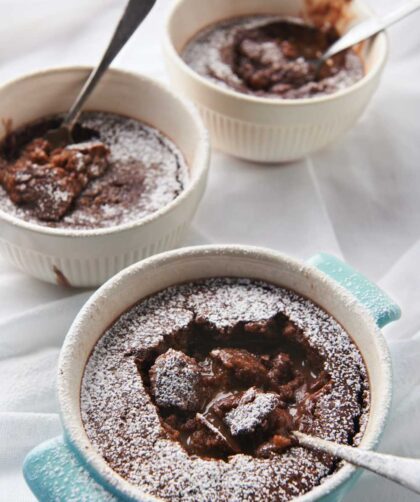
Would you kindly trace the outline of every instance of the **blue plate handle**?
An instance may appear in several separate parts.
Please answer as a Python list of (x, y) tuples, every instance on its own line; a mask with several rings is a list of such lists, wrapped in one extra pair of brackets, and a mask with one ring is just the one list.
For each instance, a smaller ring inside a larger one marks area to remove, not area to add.
[(386, 294), (377, 286), (370, 281), (364, 276), (350, 267), (350, 266), (333, 256), (325, 253), (320, 253), (311, 258), (308, 263), (326, 274), (343, 286), (362, 304), (368, 309), (379, 327), (381, 328), (389, 323), (399, 319), (401, 316), (401, 311), (398, 305)]
[(43, 502), (63, 502), (76, 501), (103, 502), (118, 502), (116, 498), (107, 491), (91, 477), (81, 462), (71, 450), (63, 437), (58, 437), (41, 444), (33, 449), (26, 457), (23, 467), (23, 473), (27, 483), (36, 497)]

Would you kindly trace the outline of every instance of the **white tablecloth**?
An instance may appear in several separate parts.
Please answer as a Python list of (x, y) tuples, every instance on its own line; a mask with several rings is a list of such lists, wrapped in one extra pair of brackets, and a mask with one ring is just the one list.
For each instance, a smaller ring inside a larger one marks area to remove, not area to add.
[[(243, 243), (267, 246), (304, 259), (319, 251), (334, 252), (377, 282), (394, 297), (403, 309), (403, 320), (384, 329), (394, 359), (395, 393), (392, 417), (380, 448), (383, 452), (420, 457), (420, 162), (420, 57), (419, 13), (391, 30), (391, 57), (380, 88), (364, 118), (341, 142), (309, 158), (293, 164), (280, 166), (258, 166), (214, 153), (208, 188), (185, 244), (214, 243)], [(0, 500), (10, 502), (34, 500), (20, 473), (24, 455), (37, 444), (60, 433), (55, 384), (57, 357), (68, 327), (89, 293), (65, 290), (30, 279), (0, 260)], [(0, 0), (0, 82), (30, 71), (51, 66), (94, 63), (101, 54), (125, 0)], [(171, 0), (158, 0), (155, 10), (114, 64), (165, 79), (159, 41), (164, 12)], [(403, 489), (365, 473), (347, 501), (415, 501), (416, 497)], [(370, 0), (371, 5), (380, 12), (396, 3), (391, 0)]]

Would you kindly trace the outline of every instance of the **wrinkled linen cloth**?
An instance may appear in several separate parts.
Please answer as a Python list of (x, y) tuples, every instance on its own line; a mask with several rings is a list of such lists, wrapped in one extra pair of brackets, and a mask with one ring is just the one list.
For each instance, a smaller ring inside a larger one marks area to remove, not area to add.
[[(331, 252), (344, 259), (380, 285), (397, 300), (403, 311), (402, 320), (383, 329), (393, 356), (395, 388), (392, 415), (379, 450), (395, 454), (420, 457), (420, 272), (420, 57), (419, 12), (390, 30), (391, 55), (381, 86), (367, 112), (357, 126), (338, 143), (308, 158), (292, 164), (263, 166), (245, 162), (214, 152), (207, 191), (184, 244), (237, 243), (266, 246), (305, 260), (319, 251)], [(22, 462), (28, 451), (41, 442), (61, 433), (55, 387), (55, 379), (59, 350), (71, 322), (91, 292), (70, 291), (32, 279), (0, 260), (0, 500), (10, 502), (35, 500), (21, 474)], [(100, 56), (124, 4), (124, 0), (73, 0), (67, 3), (48, 0), (0, 0), (0, 83), (25, 73), (52, 66), (94, 64)], [(145, 73), (166, 80), (160, 49), (159, 35), (163, 27), (163, 16), (172, 0), (158, 0), (155, 10), (115, 62), (115, 66)], [(345, 501), (417, 501), (416, 495), (366, 472)], [(391, 0), (369, 0), (370, 5), (380, 13), (396, 3)]]

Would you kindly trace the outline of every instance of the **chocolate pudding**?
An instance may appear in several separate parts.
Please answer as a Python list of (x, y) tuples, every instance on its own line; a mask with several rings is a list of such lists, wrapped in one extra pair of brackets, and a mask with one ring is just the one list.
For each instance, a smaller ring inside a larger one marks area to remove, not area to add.
[(83, 114), (73, 133), (74, 143), (63, 148), (53, 148), (43, 137), (48, 130), (60, 126), (61, 116), (48, 117), (27, 125), (7, 135), (0, 146), (0, 209), (23, 220), (51, 227), (78, 229), (104, 228), (137, 221), (157, 211), (175, 199), (183, 190), (187, 182), (187, 166), (181, 153), (174, 144), (159, 131), (136, 120), (109, 113), (89, 112)]
[(215, 278), (171, 287), (142, 301), (128, 310), (107, 330), (97, 343), (86, 365), (81, 387), (81, 411), (83, 424), (91, 443), (115, 472), (147, 493), (165, 500), (206, 501), (252, 500), (257, 501), (286, 501), (310, 491), (341, 466), (335, 458), (297, 446), (291, 431), (297, 430), (349, 445), (358, 444), (366, 426), (369, 407), (369, 385), (366, 369), (361, 354), (344, 329), (328, 314), (312, 302), (289, 290), (260, 281), (247, 279)]
[(364, 66), (362, 60), (352, 48), (327, 60), (318, 71), (317, 60), (339, 37), (338, 32), (330, 25), (322, 28), (306, 24), (298, 18), (281, 18), (277, 16), (251, 16), (222, 21), (201, 31), (187, 44), (182, 53), (183, 60), (197, 73), (224, 87), (243, 93), (260, 97), (288, 99), (308, 98), (331, 94), (354, 84), (364, 76)]

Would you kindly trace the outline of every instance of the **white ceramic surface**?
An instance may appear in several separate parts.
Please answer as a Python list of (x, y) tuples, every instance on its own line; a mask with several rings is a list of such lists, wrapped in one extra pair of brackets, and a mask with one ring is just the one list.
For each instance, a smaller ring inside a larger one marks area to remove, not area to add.
[[(138, 119), (157, 128), (174, 141), (184, 155), (190, 170), (190, 180), (185, 190), (172, 202), (155, 213), (136, 222), (103, 229), (79, 230), (52, 228), (26, 222), (0, 210), (0, 254), (11, 263), (30, 275), (49, 282), (62, 282), (64, 277), (70, 286), (81, 287), (98, 286), (122, 269), (135, 262), (151, 255), (176, 247), (179, 243), (185, 228), (190, 222), (201, 199), (205, 188), (209, 161), (209, 144), (205, 128), (199, 115), (193, 106), (180, 99), (164, 86), (153, 80), (137, 74), (118, 70), (110, 70), (87, 103), (86, 109), (117, 113)], [(70, 67), (35, 73), (13, 81), (0, 87), (0, 119), (12, 119), (13, 129), (45, 115), (67, 111), (89, 72), (90, 68)], [(0, 139), (6, 132), (1, 130)]]
[[(80, 413), (80, 386), (86, 362), (94, 346), (103, 333), (116, 318), (140, 299), (175, 284), (195, 279), (219, 276), (231, 276), (258, 278), (292, 289), (316, 302), (335, 317), (353, 338), (362, 353), (368, 369), (371, 388), (371, 409), (368, 424), (360, 446), (366, 448), (374, 448), (384, 427), (391, 400), (391, 369), (389, 353), (385, 340), (368, 311), (344, 288), (314, 267), (269, 250), (258, 248), (238, 246), (208, 246), (206, 247), (186, 248), (162, 254), (131, 266), (110, 280), (93, 295), (78, 315), (67, 336), (60, 355), (58, 385), (58, 391), (63, 425), (67, 437), (93, 471), (99, 474), (100, 478), (126, 496), (136, 500), (154, 500), (113, 472), (103, 459), (92, 447), (83, 428)], [(331, 495), (336, 496), (338, 491), (349, 488), (350, 483), (346, 483), (355, 473), (355, 468), (345, 464), (341, 469), (312, 491), (293, 500), (302, 502), (313, 501)]]
[[(386, 61), (388, 46), (386, 36), (382, 34), (378, 36), (365, 56), (366, 76), (353, 86), (328, 96), (294, 100), (267, 99), (241, 94), (220, 86), (197, 74), (185, 64), (179, 55), (187, 42), (200, 30), (217, 21), (238, 16), (257, 14), (269, 14), (299, 16), (304, 10), (304, 0), (175, 0), (168, 16), (164, 39), (164, 50), (167, 69), (175, 87), (196, 103), (210, 132), (213, 146), (225, 152), (246, 159), (261, 162), (280, 162), (298, 159), (335, 141), (354, 125), (365, 109), (377, 87)], [(354, 22), (372, 15), (362, 2), (354, 0), (353, 10)]]

